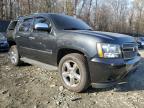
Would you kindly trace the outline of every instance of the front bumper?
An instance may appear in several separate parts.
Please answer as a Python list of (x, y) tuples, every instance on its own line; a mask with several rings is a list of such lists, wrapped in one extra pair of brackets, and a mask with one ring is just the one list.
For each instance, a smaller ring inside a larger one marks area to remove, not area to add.
[(135, 57), (135, 58), (131, 60), (117, 59), (108, 59), (94, 58), (89, 61), (89, 68), (91, 80), (92, 87), (93, 86), (97, 88), (102, 88), (109, 87), (115, 85), (123, 80), (127, 74), (132, 72), (132, 71), (136, 70), (138, 64), (141, 58), (142, 57), (139, 56)]

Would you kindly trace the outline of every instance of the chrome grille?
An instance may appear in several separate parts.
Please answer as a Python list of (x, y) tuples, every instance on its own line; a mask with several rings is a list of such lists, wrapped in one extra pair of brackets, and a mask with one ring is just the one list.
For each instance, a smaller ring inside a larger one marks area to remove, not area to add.
[(137, 44), (135, 43), (125, 43), (127, 44), (123, 44), (122, 49), (122, 51), (124, 59), (133, 59), (136, 55), (137, 57), (138, 51)]

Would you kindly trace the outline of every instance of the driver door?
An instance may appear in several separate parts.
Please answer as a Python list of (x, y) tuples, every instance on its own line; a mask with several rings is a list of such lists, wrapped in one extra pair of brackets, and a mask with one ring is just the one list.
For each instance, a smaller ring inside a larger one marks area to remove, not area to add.
[[(31, 41), (33, 52), (33, 54), (34, 52), (36, 56), (35, 59), (39, 61), (44, 63), (53, 64), (53, 62), (54, 62), (56, 58), (54, 56), (54, 51), (56, 48), (56, 44), (55, 37), (50, 31), (42, 30), (35, 30), (34, 28), (32, 35), (30, 36), (34, 37), (34, 39), (32, 43)], [(50, 21), (46, 18), (40, 17), (35, 17), (34, 24), (35, 25), (39, 23), (42, 23), (50, 25)]]

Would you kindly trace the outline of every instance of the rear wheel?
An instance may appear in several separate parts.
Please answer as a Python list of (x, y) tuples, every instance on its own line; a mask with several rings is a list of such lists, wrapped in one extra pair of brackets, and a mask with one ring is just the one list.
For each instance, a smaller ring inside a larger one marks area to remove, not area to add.
[(88, 88), (90, 82), (89, 81), (89, 76), (87, 63), (85, 57), (83, 55), (75, 53), (74, 53), (66, 55), (62, 58), (59, 64), (59, 72), (63, 83), (66, 88), (72, 91), (77, 92), (81, 92), (87, 89), (87, 86)]
[(21, 65), (22, 61), (21, 63), (20, 58), (17, 48), (17, 47), (18, 46), (15, 45), (11, 46), (11, 47), (9, 51), (9, 56), (10, 60), (13, 65), (17, 66)]

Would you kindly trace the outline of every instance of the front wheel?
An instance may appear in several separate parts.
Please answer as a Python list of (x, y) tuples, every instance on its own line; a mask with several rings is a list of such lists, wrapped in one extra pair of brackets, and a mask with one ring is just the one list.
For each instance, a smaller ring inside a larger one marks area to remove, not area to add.
[(18, 66), (21, 64), (20, 57), (18, 52), (17, 47), (18, 46), (15, 45), (11, 46), (11, 47), (9, 51), (9, 56), (10, 60), (13, 65)]
[(74, 92), (81, 92), (85, 90), (86, 90), (89, 85), (90, 81), (89, 78), (88, 67), (85, 57), (83, 55), (75, 53), (74, 53), (66, 55), (62, 58), (59, 64), (59, 72), (63, 83), (66, 88)]

